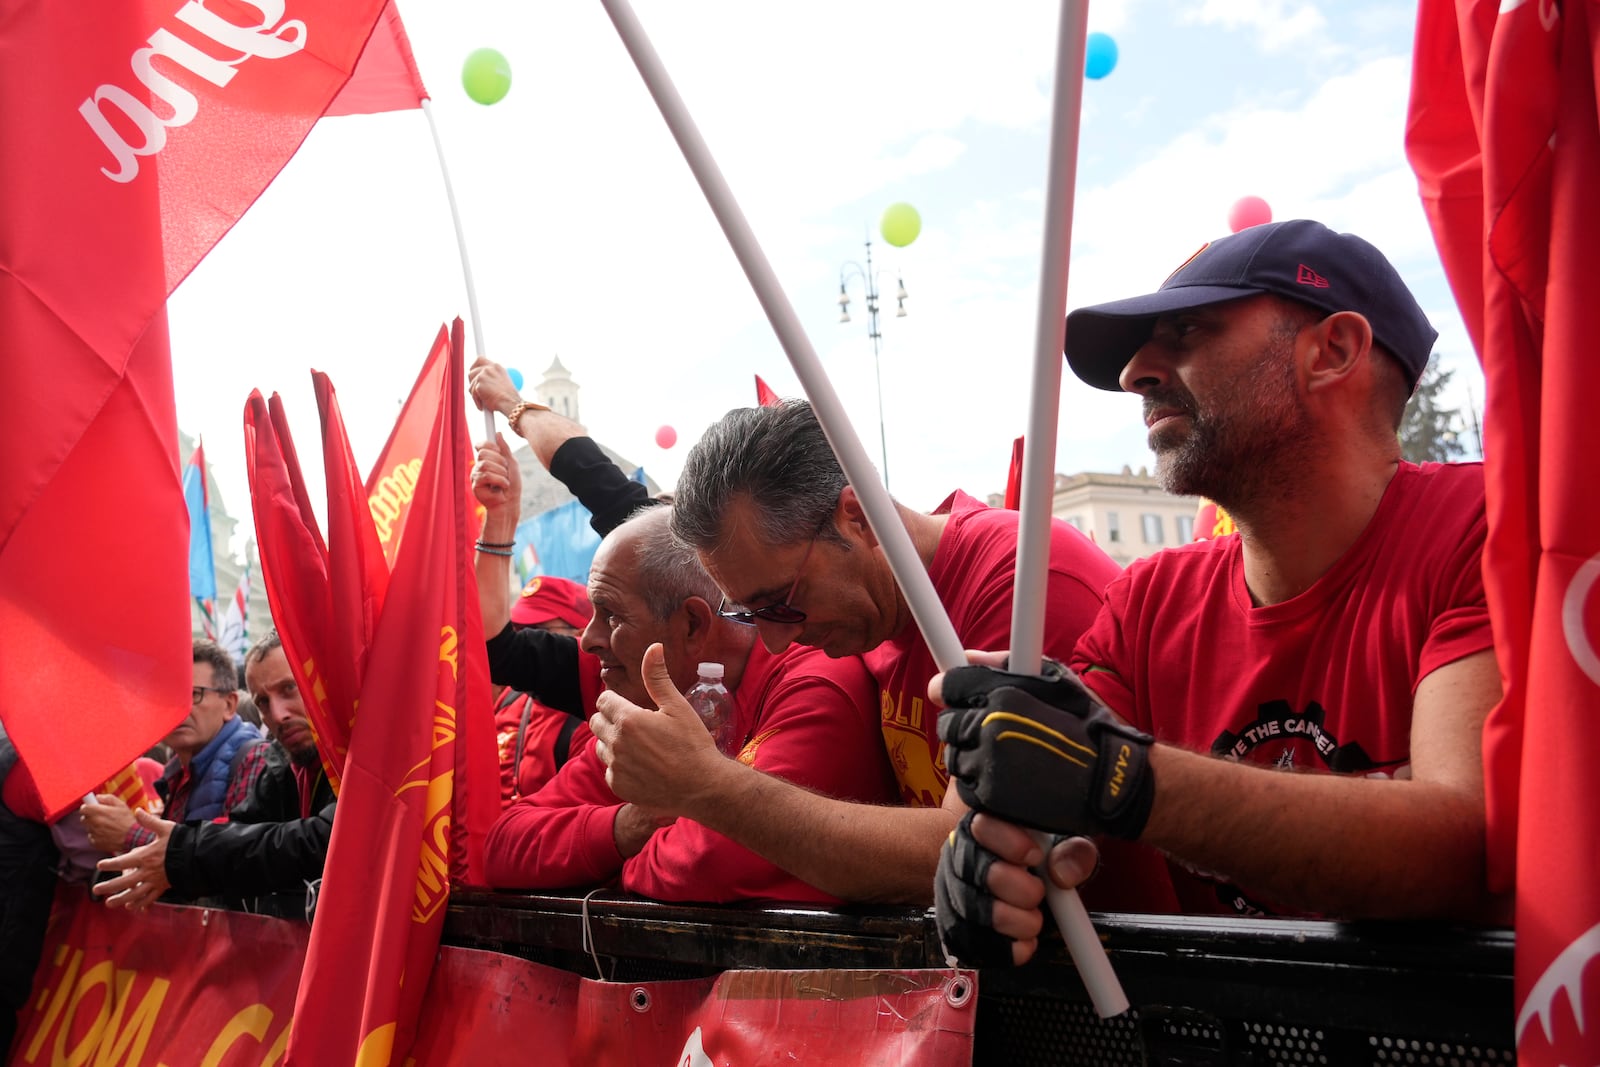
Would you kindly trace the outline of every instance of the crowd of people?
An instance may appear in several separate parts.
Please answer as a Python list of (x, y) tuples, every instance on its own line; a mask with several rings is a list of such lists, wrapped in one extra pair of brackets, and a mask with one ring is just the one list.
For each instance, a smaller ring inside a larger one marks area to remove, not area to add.
[[(1396, 271), (1369, 242), (1304, 220), (1255, 227), (1205, 245), (1151, 293), (1069, 314), (1065, 359), (1090, 386), (1139, 394), (1158, 473), (1169, 491), (1218, 501), (1238, 533), (1158, 553), (1123, 570), (1073, 527), (1055, 520), (1043, 580), (1045, 668), (1037, 675), (1007, 671), (1019, 515), (955, 492), (929, 513), (896, 503), (896, 513), (974, 665), (940, 675), (863, 510), (806, 402), (730, 411), (692, 447), (671, 500), (653, 499), (568, 418), (519, 396), (502, 367), (480, 358), (470, 388), (590, 510), (601, 537), (586, 587), (547, 576), (514, 593), (509, 564), (521, 500), (519, 468), (504, 437), (480, 446), (472, 483), (486, 514), (475, 561), (500, 740), (503, 812), (487, 843), (487, 876), (502, 889), (619, 889), (669, 901), (891, 902), (935, 907), (946, 948), (966, 963), (1023, 961), (1037, 948), (1046, 879), (1114, 910), (1501, 921), (1507, 905), (1486, 890), (1480, 728), (1500, 693), (1479, 562), (1486, 531), (1481, 467), (1403, 462), (1396, 429), (1437, 336)], [(163, 812), (136, 811), (110, 793), (85, 803), (78, 817), (102, 872), (94, 893), (137, 909), (164, 897), (298, 912), (321, 871), (337, 806), (277, 635), (253, 646), (240, 667), (266, 735), (238, 715), (240, 681), (227, 652), (197, 640), (192, 712), (165, 740), (173, 755), (155, 784)], [(684, 694), (709, 662), (720, 664), (735, 705), (732, 745), (720, 750)]]

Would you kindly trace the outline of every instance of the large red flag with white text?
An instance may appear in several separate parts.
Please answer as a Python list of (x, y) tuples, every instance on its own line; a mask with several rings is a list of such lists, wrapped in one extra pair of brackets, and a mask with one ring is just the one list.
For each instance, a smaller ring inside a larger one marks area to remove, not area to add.
[[(467, 472), (460, 460), (467, 438), (463, 397), (464, 366), (459, 319), (418, 474), (405, 538), (399, 547), (367, 648), (348, 650), (361, 669), (360, 698), (344, 762), (342, 790), (290, 1039), (289, 1063), (399, 1064), (410, 1047), (452, 884), (481, 883), (481, 842), (498, 810), (498, 782), (485, 648), (472, 565), (473, 521), (467, 506)], [(353, 595), (338, 586), (370, 579), (377, 551), (370, 513), (350, 466), (336, 479), (329, 461), (329, 561), (336, 598)], [(326, 449), (347, 455), (331, 386), (319, 378)], [(361, 627), (348, 619), (339, 626), (340, 640), (354, 642)]]
[(413, 56), (409, 40), (393, 0), (388, 0), (349, 80), (324, 113), (324, 117), (377, 113), (418, 108), (428, 96)]
[(1505, 695), (1485, 726), (1484, 750), (1489, 808), (1489, 875), (1494, 889), (1516, 888), (1516, 1036), (1520, 1063), (1539, 1065), (1600, 1063), (1600, 879), (1595, 876), (1594, 843), (1600, 840), (1600, 729), (1600, 498), (1594, 491), (1593, 458), (1600, 453), (1600, 425), (1590, 408), (1600, 392), (1600, 362), (1593, 353), (1593, 253), (1600, 240), (1600, 119), (1597, 114), (1600, 7), (1593, 3), (1514, 3), (1497, 0), (1422, 0), (1407, 147), (1449, 277), (1483, 365), (1488, 390), (1484, 447), (1488, 480), (1485, 577)]
[[(34, 785), (32, 801), (48, 812), (62, 811), (186, 714), (189, 631), (184, 552), (187, 536), (178, 472), (176, 425), (164, 309), (165, 298), (270, 183), (347, 79), (382, 7), (382, 0), (297, 0), (296, 5), (132, 0), (107, 5), (11, 0), (0, 20), (0, 331), (0, 628), (7, 646), (0, 660), (0, 712)], [(103, 594), (103, 573), (91, 561), (135, 558), (139, 566), (119, 569), (119, 601), (128, 610), (99, 614), (80, 610)], [(61, 692), (75, 692), (73, 744), (60, 744), (59, 701)]]

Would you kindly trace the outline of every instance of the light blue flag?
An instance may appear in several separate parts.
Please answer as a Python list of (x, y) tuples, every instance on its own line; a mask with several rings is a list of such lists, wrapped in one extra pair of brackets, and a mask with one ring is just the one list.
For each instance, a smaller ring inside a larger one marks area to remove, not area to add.
[(182, 471), (182, 486), (190, 523), (189, 576), (192, 596), (203, 604), (214, 604), (217, 594), (208, 499), (205, 480), (203, 448), (202, 444), (197, 446), (193, 455)]
[[(601, 540), (590, 524), (591, 514), (580, 502), (573, 500), (524, 520), (516, 529), (513, 559), (520, 563), (526, 560), (526, 549), (531, 545), (538, 561), (525, 576), (521, 574), (522, 566), (518, 567), (519, 575), (524, 583), (535, 574), (557, 576), (586, 584), (592, 560)], [(648, 484), (641, 466), (633, 472), (630, 479), (641, 484)]]

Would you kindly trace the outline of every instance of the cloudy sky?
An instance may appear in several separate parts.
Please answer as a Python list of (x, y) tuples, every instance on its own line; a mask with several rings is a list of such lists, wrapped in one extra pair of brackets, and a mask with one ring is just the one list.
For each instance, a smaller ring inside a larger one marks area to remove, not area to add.
[[(881, 367), (890, 487), (903, 502), (929, 508), (956, 486), (981, 496), (1002, 488), (1012, 439), (1024, 429), (1041, 235), (1056, 9), (1043, 1), (821, 0), (792, 5), (705, 0), (634, 0), (639, 14), (751, 222), (871, 455), (878, 455), (878, 403), (860, 283), (851, 282), (853, 322), (837, 323), (840, 273), (870, 234), (883, 288), (907, 287), (907, 318), (884, 317)], [(535, 381), (558, 354), (581, 386), (581, 416), (593, 434), (671, 485), (690, 442), (727, 409), (754, 403), (753, 373), (787, 396), (801, 391), (720, 231), (598, 2), (400, 0), (460, 198), (489, 354)], [(1311, 217), (1373, 239), (1397, 264), (1441, 332), (1439, 352), (1456, 374), (1452, 402), (1482, 401), (1482, 383), (1435, 253), (1402, 150), (1414, 12), (1412, 4), (1270, 0), (1094, 0), (1089, 25), (1116, 38), (1122, 58), (1110, 77), (1086, 84), (1068, 306), (1148, 291), (1204, 241), (1225, 234), (1228, 205), (1246, 193), (1265, 197), (1277, 218)], [(317, 478), (315, 406), (307, 368), (328, 371), (339, 391), (359, 463), (372, 463), (439, 324), (468, 311), (455, 240), (426, 118), (417, 111), (324, 120), (266, 194), (169, 301), (180, 426), (203, 437), (230, 511), (243, 519), (247, 504), (240, 414), (250, 388), (284, 393), (309, 477)], [(1060, 398), (1059, 472), (1151, 464), (1134, 398), (1094, 392), (1068, 376)], [(468, 101), (459, 82), (466, 53), (487, 44), (507, 54), (515, 76), (509, 96), (490, 108)], [(892, 201), (910, 201), (923, 215), (923, 235), (905, 250), (879, 241), (876, 220)], [(678, 446), (662, 451), (653, 439), (663, 423), (678, 430)]]

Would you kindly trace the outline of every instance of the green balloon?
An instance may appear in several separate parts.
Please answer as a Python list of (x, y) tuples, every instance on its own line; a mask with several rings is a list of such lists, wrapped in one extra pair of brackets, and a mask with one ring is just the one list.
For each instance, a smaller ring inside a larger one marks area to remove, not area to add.
[(898, 202), (891, 205), (884, 211), (880, 223), (880, 230), (885, 241), (896, 247), (905, 247), (912, 243), (920, 233), (921, 221), (919, 212), (910, 203)]
[(503, 54), (492, 48), (479, 48), (468, 55), (462, 70), (462, 84), (468, 96), (474, 101), (484, 105), (492, 105), (507, 96), (511, 83), (511, 73), (509, 63)]

